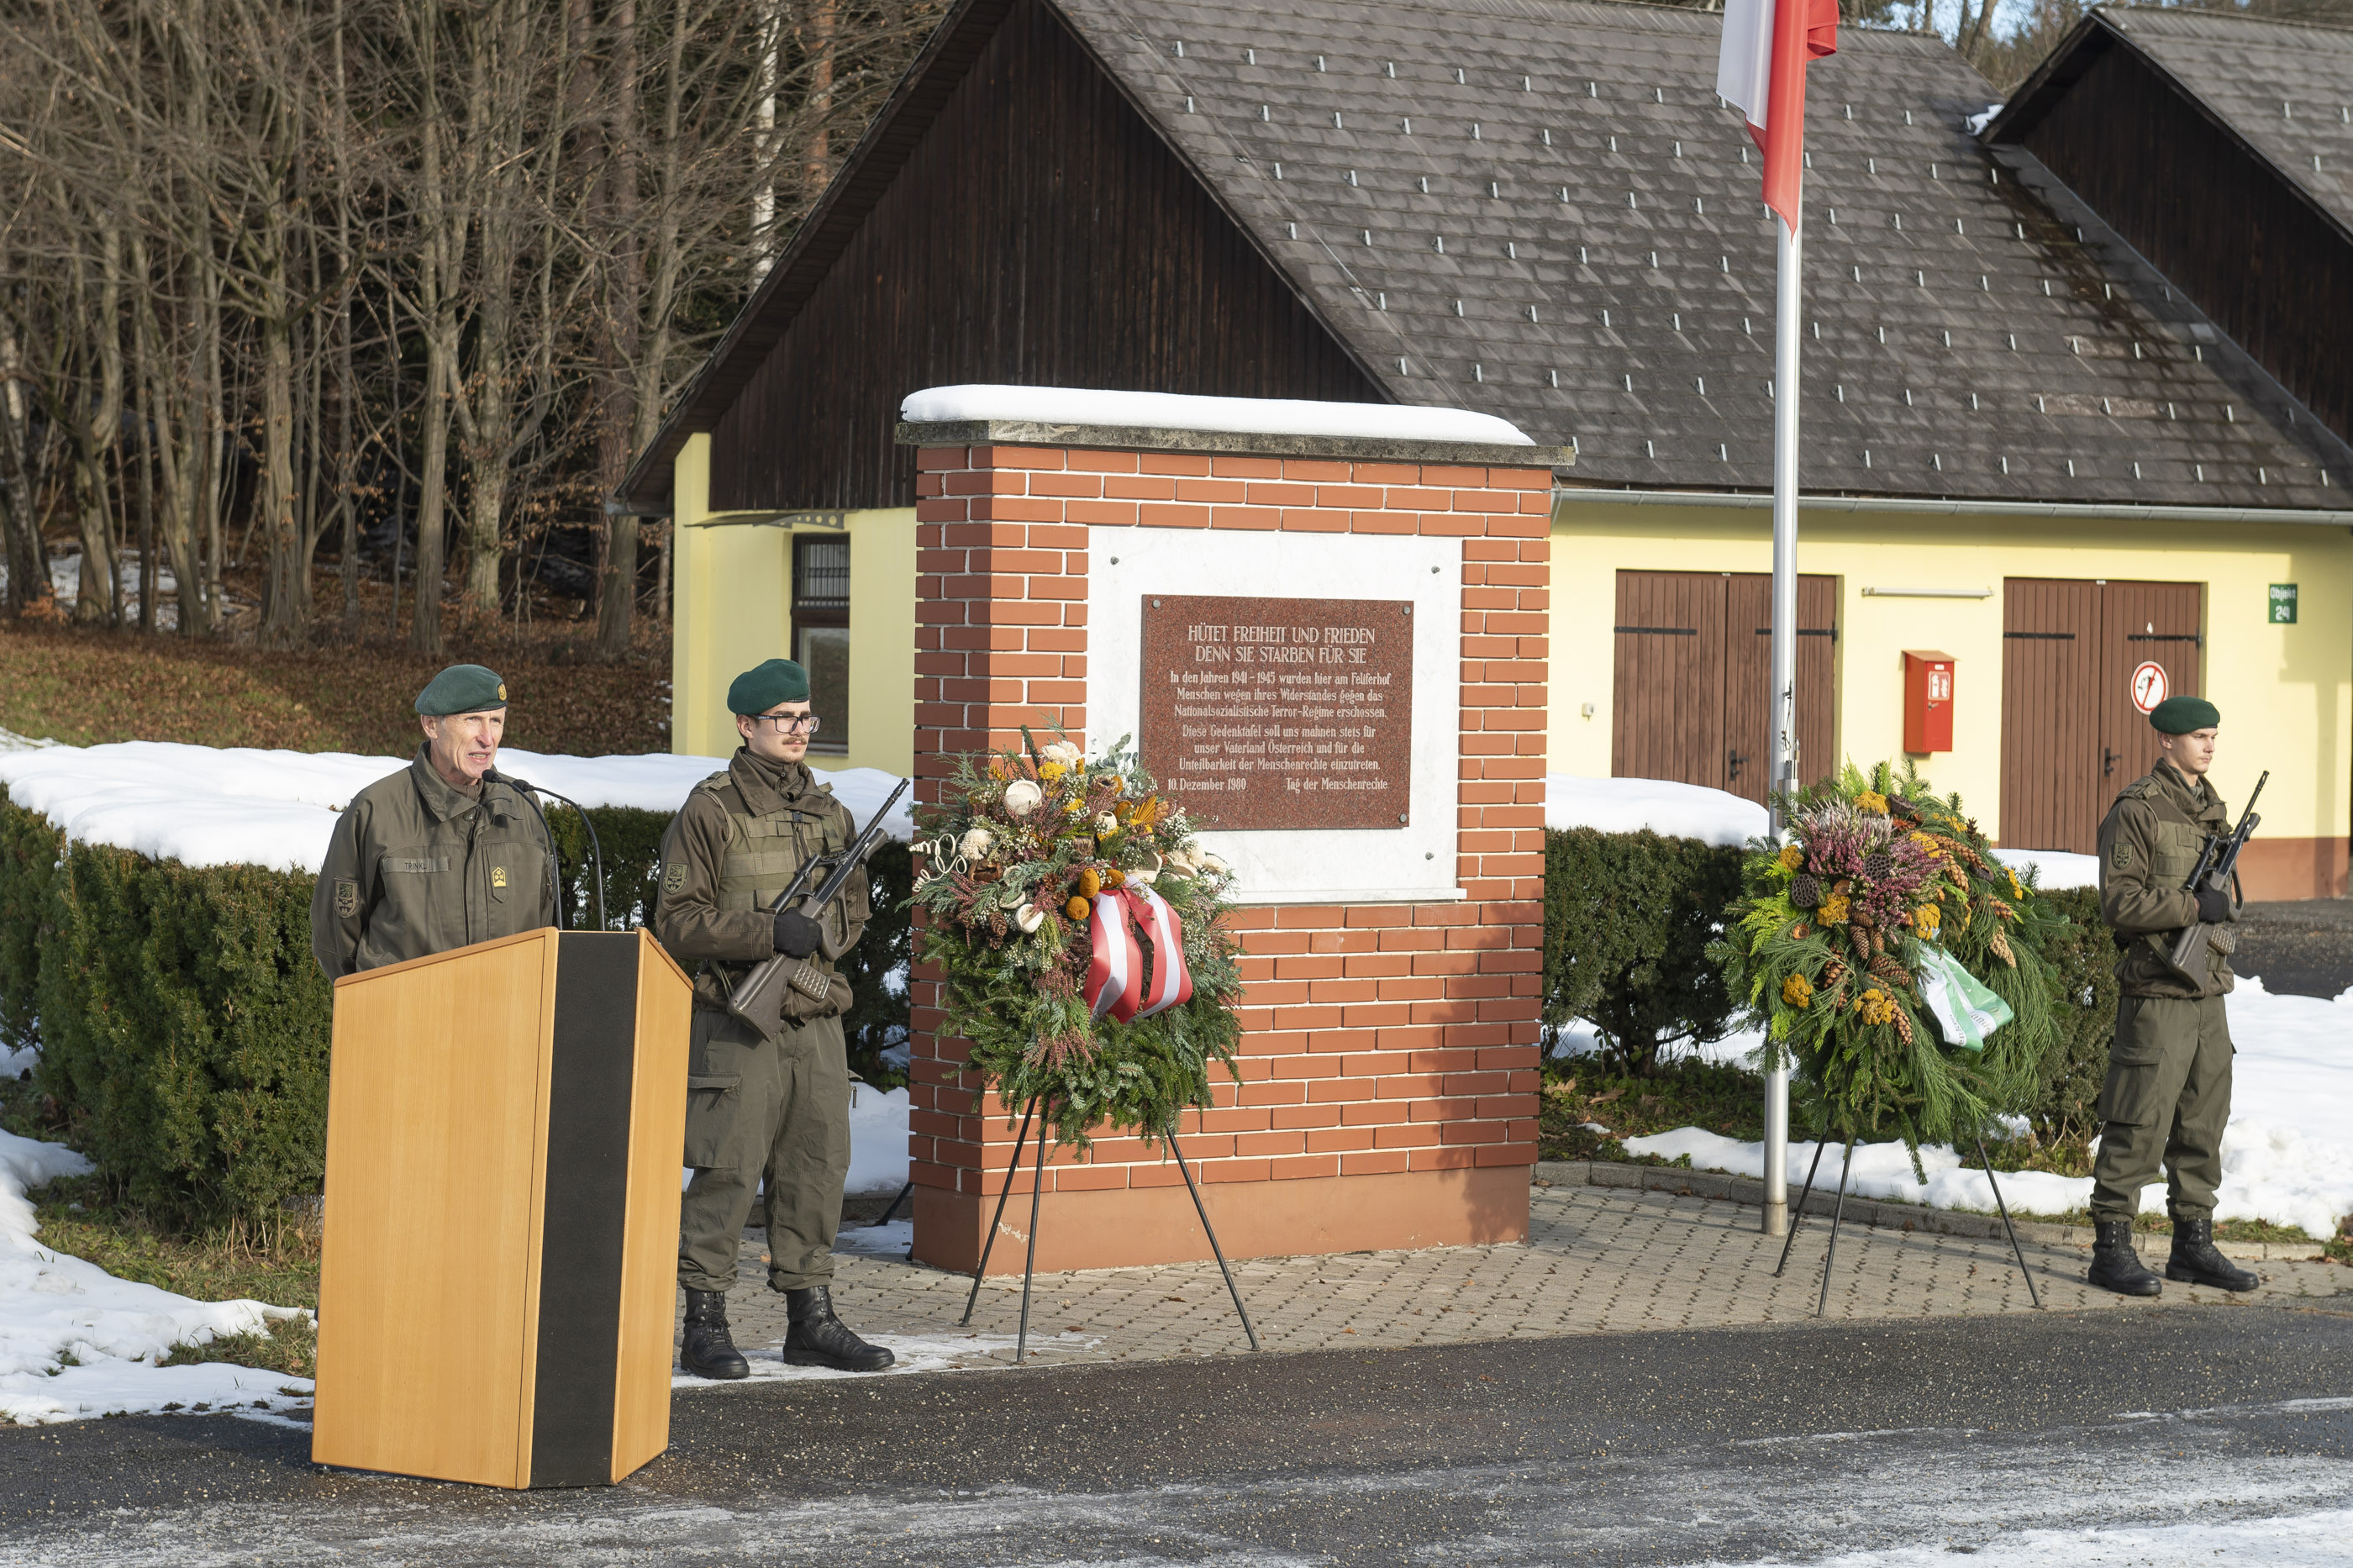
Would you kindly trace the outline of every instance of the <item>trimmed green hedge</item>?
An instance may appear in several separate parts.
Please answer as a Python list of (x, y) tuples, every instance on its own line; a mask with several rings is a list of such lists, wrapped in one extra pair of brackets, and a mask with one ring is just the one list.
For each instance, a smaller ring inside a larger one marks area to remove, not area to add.
[[(0, 795), (0, 1039), (39, 1043), (37, 1086), (63, 1110), (69, 1139), (130, 1197), (167, 1223), (189, 1226), (270, 1215), (283, 1199), (321, 1190), (332, 1000), (310, 951), (311, 875), (242, 867), (195, 868), (96, 845), (66, 845), (55, 826)], [(878, 1053), (906, 1039), (907, 996), (887, 990), (882, 976), (907, 959), (909, 848), (886, 843), (871, 861), (876, 909), (869, 936), (841, 966), (857, 996), (846, 1021), (853, 1068), (872, 1082), (900, 1081)], [(665, 813), (605, 807), (591, 812), (603, 847), (607, 917), (615, 925), (642, 925), (652, 908)], [(585, 829), (567, 807), (548, 813), (569, 924), (586, 927), (595, 918)]]
[(1546, 831), (1545, 1022), (1555, 1029), (1577, 1017), (1594, 1023), (1606, 1056), (1617, 1066), (1647, 1076), (1654, 1070), (1661, 1047), (1677, 1042), (1707, 1043), (1725, 1034), (1734, 1009), (1719, 973), (1704, 951), (1740, 886), (1741, 850), (1642, 831), (1620, 834), (1579, 828)]
[(2101, 918), (2096, 888), (2044, 890), (2039, 894), (2073, 923), (2052, 938), (2044, 952), (2054, 971), (2062, 998), (2053, 1011), (2063, 1042), (2046, 1061), (2042, 1086), (2029, 1119), (2036, 1135), (2044, 1144), (2081, 1142), (2100, 1130), (2094, 1106), (2104, 1079), (2116, 1018), (2118, 989), (2114, 968), (2118, 953), (2111, 932)]

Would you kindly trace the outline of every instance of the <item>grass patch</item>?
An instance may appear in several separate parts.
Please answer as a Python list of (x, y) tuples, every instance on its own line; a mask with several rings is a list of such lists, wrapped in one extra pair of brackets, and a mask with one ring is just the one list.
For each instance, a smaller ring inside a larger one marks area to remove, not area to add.
[[(1688, 1167), (1688, 1160), (1630, 1155), (1623, 1141), (1692, 1125), (1745, 1142), (1763, 1138), (1763, 1079), (1744, 1068), (1686, 1058), (1662, 1064), (1651, 1078), (1610, 1069), (1599, 1058), (1547, 1058), (1540, 1113), (1540, 1157), (1546, 1160), (1597, 1160)], [(1587, 1122), (1608, 1128), (1606, 1133), (1591, 1131)]]
[[(205, 1345), (180, 1345), (160, 1365), (172, 1366), (223, 1363), (309, 1379), (316, 1374), (316, 1326), (311, 1318), (272, 1321), (267, 1331), (216, 1338)], [(290, 1388), (281, 1391), (290, 1394), (301, 1392)]]
[[(293, 1215), (262, 1229), (237, 1223), (198, 1235), (175, 1234), (124, 1203), (98, 1175), (61, 1178), (28, 1194), (35, 1206), (40, 1245), (51, 1250), (87, 1260), (118, 1278), (147, 1283), (197, 1300), (258, 1300), (275, 1305), (317, 1309), (321, 1243), (316, 1226)], [(178, 1346), (164, 1365), (224, 1362), (307, 1378), (315, 1374), (315, 1326), (307, 1319), (273, 1321), (268, 1332), (219, 1338), (203, 1346)]]
[(421, 740), (410, 700), (432, 675), (449, 662), (481, 662), (500, 670), (514, 696), (504, 742), (529, 750), (580, 755), (655, 753), (670, 750), (667, 633), (648, 628), (628, 663), (607, 665), (589, 661), (583, 633), (512, 635), (503, 628), (473, 637), (455, 627), (448, 657), (426, 657), (394, 643), (343, 641), (296, 651), (271, 652), (232, 642), (28, 623), (0, 624), (0, 729), (82, 746), (136, 740), (408, 756)]

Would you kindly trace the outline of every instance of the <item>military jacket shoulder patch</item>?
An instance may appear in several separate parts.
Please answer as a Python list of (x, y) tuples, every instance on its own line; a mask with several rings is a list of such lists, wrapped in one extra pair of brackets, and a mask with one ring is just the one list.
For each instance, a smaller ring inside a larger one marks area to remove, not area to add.
[(339, 918), (351, 918), (358, 912), (360, 900), (358, 882), (354, 879), (336, 879), (333, 888), (333, 906)]
[(661, 891), (666, 896), (675, 896), (682, 891), (685, 885), (688, 868), (685, 863), (681, 861), (669, 864), (663, 869), (660, 883)]
[(2133, 862), (2133, 847), (2129, 840), (2120, 838), (2113, 847), (2111, 854), (2111, 865), (2119, 869), (2129, 868)]

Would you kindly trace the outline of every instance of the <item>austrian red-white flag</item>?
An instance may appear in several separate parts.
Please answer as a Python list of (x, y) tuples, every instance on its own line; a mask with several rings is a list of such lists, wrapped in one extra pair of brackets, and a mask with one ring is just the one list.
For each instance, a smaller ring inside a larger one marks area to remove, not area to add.
[(1716, 88), (1718, 95), (1741, 110), (1764, 158), (1763, 201), (1794, 229), (1798, 224), (1802, 180), (1805, 79), (1808, 61), (1835, 52), (1839, 0), (1725, 0), (1725, 23)]

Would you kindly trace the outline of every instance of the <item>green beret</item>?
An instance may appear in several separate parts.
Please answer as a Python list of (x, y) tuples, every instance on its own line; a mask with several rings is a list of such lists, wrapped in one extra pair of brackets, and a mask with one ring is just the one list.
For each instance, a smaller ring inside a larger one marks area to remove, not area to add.
[(735, 678), (728, 690), (728, 704), (733, 714), (748, 717), (761, 715), (781, 703), (808, 700), (810, 688), (807, 673), (799, 664), (782, 658), (772, 658)]
[(441, 717), (499, 709), (508, 706), (507, 689), (500, 675), (480, 665), (461, 664), (448, 667), (435, 677), (417, 697), (414, 709), (421, 716)]
[(2158, 704), (2149, 714), (2149, 722), (2159, 733), (2179, 735), (2202, 729), (2218, 728), (2221, 722), (2220, 711), (2213, 704), (2199, 697), (2171, 697)]

